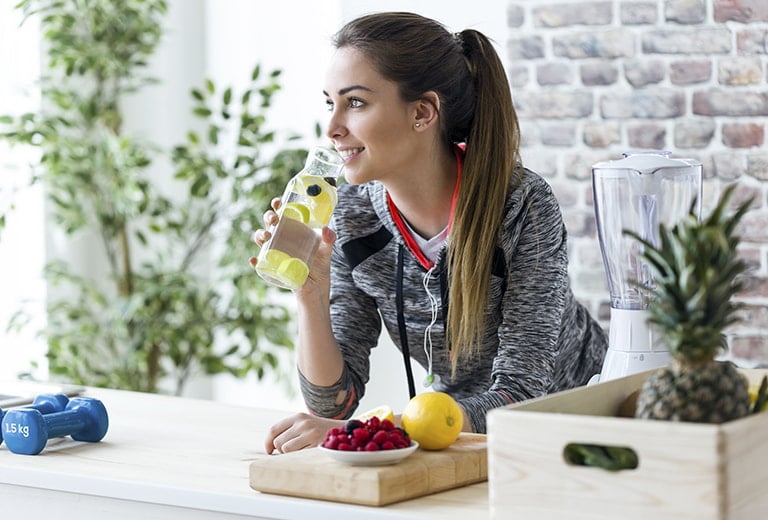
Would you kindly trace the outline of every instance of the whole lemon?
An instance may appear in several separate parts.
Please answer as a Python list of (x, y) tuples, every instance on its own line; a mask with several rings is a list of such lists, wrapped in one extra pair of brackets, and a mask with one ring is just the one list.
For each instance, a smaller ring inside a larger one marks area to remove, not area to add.
[(401, 425), (413, 440), (417, 441), (421, 449), (430, 450), (439, 450), (447, 448), (456, 441), (463, 427), (463, 415), (461, 406), (449, 395), (443, 392), (425, 392), (414, 397), (406, 404), (401, 416)]

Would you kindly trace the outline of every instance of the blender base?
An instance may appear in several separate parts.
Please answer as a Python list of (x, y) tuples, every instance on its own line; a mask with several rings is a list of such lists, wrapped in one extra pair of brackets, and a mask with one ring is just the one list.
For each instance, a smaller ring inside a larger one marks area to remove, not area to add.
[(620, 351), (608, 349), (606, 355), (601, 373), (595, 376), (590, 380), (590, 384), (611, 380), (644, 371), (662, 367), (668, 365), (671, 360), (670, 354), (666, 351)]
[(648, 314), (646, 310), (631, 310), (611, 308), (611, 315), (608, 347), (601, 372), (592, 377), (588, 384), (592, 384), (605, 381), (664, 366), (670, 363), (671, 357), (666, 349), (658, 347), (653, 334), (647, 323)]

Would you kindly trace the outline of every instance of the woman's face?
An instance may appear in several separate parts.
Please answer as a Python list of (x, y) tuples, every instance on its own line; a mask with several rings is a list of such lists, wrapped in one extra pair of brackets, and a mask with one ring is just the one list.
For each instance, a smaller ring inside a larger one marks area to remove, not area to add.
[(348, 183), (359, 184), (373, 180), (386, 181), (403, 172), (407, 175), (412, 175), (407, 166), (416, 155), (417, 145), (413, 132), (416, 121), (415, 104), (401, 100), (396, 83), (384, 79), (369, 63), (363, 54), (351, 47), (343, 47), (336, 51), (328, 69), (324, 93), (326, 97), (330, 118), (326, 133), (345, 160), (344, 177)]

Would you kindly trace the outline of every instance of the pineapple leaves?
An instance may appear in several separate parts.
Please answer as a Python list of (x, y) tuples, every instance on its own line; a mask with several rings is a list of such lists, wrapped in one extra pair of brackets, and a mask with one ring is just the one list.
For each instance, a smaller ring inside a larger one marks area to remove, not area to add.
[(671, 228), (659, 224), (658, 245), (630, 230), (625, 230), (625, 234), (637, 240), (641, 246), (640, 255), (653, 275), (653, 284), (630, 280), (632, 284), (649, 293), (649, 321), (658, 326), (669, 342), (669, 349), (674, 356), (699, 359), (713, 358), (724, 344), (722, 330), (738, 321), (736, 313), (742, 305), (731, 300), (744, 287), (742, 276), (749, 266), (736, 254), (740, 238), (735, 232), (738, 224), (750, 206), (752, 199), (742, 202), (729, 214), (729, 203), (737, 186), (731, 184), (724, 191), (715, 207), (705, 219), (699, 220), (692, 205), (688, 216)]

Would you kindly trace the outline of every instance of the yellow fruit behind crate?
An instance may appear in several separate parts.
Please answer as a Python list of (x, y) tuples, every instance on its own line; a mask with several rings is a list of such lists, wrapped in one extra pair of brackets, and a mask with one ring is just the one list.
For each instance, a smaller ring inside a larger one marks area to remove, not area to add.
[[(758, 397), (759, 391), (759, 385), (751, 385), (748, 390), (750, 401), (750, 406), (753, 407), (755, 406)], [(764, 411), (768, 410), (768, 401), (762, 405), (759, 411)]]
[(463, 424), (463, 415), (461, 406), (447, 393), (439, 392), (426, 392), (417, 395), (409, 401), (403, 411), (401, 418), (401, 424), (412, 440), (417, 441), (422, 449), (429, 450), (442, 450), (454, 443), (462, 430)]

